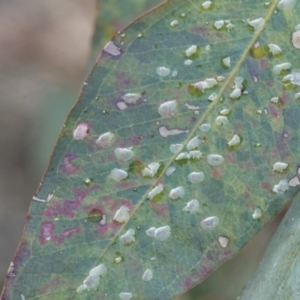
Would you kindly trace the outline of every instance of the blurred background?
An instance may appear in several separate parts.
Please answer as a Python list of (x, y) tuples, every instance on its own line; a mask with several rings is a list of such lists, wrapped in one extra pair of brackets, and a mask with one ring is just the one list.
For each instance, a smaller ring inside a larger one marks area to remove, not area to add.
[[(81, 86), (101, 48), (115, 33), (142, 13), (161, 2), (161, 0), (97, 0), (55, 0), (0, 0), (0, 7), (0, 290), (7, 270), (19, 242), (30, 202), (37, 188), (46, 167), (60, 129), (66, 116), (78, 97)], [(250, 242), (236, 258), (226, 263), (204, 282), (188, 293), (177, 298), (177, 300), (229, 300), (236, 299), (244, 285), (255, 270), (266, 246), (280, 220), (280, 216), (265, 228), (254, 240)], [(97, 28), (97, 34), (93, 36), (95, 23)]]

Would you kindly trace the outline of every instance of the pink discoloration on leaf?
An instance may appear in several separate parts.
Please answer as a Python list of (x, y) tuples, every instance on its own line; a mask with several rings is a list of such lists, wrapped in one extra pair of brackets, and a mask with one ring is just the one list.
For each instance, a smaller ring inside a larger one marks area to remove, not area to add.
[(116, 157), (114, 153), (112, 153), (114, 152), (110, 153), (104, 157), (99, 161), (100, 165), (102, 163), (112, 162), (116, 161)]
[(219, 244), (217, 247), (213, 248), (209, 251), (208, 250), (207, 254), (201, 259), (213, 262), (220, 261), (218, 262), (223, 262), (227, 260), (231, 256), (232, 252), (228, 250), (223, 250), (223, 251), (219, 249)]
[(208, 37), (210, 33), (210, 30), (208, 28), (204, 27), (195, 26), (197, 27), (192, 27), (190, 30), (190, 32), (194, 34), (199, 35), (202, 37)]
[(262, 156), (265, 160), (267, 164), (271, 164), (274, 161), (278, 160), (278, 152), (276, 148), (277, 147), (272, 148), (266, 147), (264, 147), (262, 151)]
[(291, 156), (292, 155), (290, 151), (289, 143), (288, 139), (284, 138), (283, 135), (280, 134), (276, 136), (276, 146), (279, 153), (282, 158), (283, 159), (284, 159)]
[(190, 28), (189, 31), (194, 34), (199, 35), (203, 38), (211, 39), (216, 40), (222, 40), (226, 39), (226, 35), (220, 32), (213, 31), (206, 27), (195, 26)]
[(196, 276), (191, 275), (187, 277), (184, 281), (182, 285), (183, 291), (187, 291), (189, 290), (198, 283), (198, 277)]
[(281, 99), (280, 103), (283, 105), (285, 105), (290, 99), (288, 95), (284, 93), (280, 96), (280, 101)]
[(57, 246), (62, 244), (63, 242), (64, 244), (65, 239), (70, 237), (75, 233), (80, 233), (82, 230), (82, 228), (78, 226), (71, 228), (63, 230), (65, 231), (60, 235), (58, 235), (54, 233), (55, 228), (55, 224), (53, 222), (45, 221), (47, 222), (42, 222), (41, 227), (39, 239), (39, 241), (41, 245), (45, 245), (48, 243), (52, 243)]
[(76, 210), (80, 208), (83, 201), (86, 196), (90, 193), (90, 189), (84, 189), (82, 190), (74, 188), (74, 192), (75, 200), (61, 199), (55, 199), (50, 202), (45, 210), (42, 215), (50, 219), (53, 219), (58, 216), (63, 216), (70, 219), (74, 218)]
[(132, 146), (137, 146), (141, 145), (141, 143), (142, 137), (140, 136), (135, 135), (133, 136), (129, 139), (129, 144)]
[(119, 183), (116, 183), (117, 190), (118, 189), (126, 190), (130, 189), (133, 189), (138, 187), (141, 185), (137, 182), (123, 181)]
[(273, 83), (271, 81), (267, 80), (265, 82), (266, 86), (271, 87), (273, 87)]
[(110, 211), (114, 214), (116, 210), (118, 210), (121, 206), (125, 206), (129, 208), (131, 210), (133, 210), (134, 206), (133, 205), (129, 200), (125, 199), (118, 199), (114, 200), (111, 206), (111, 210), (113, 211)]
[(256, 64), (252, 63), (252, 60), (246, 60), (246, 63), (247, 69), (252, 78), (253, 82), (255, 77), (258, 81), (259, 79), (259, 69), (258, 69)]
[(251, 191), (248, 187), (247, 189), (244, 193), (243, 195), (244, 199), (249, 199), (251, 196)]
[(1, 299), (2, 300), (9, 300), (11, 299), (11, 295), (9, 294), (7, 294), (11, 291), (11, 287), (10, 289), (9, 285), (12, 285), (15, 280), (14, 278), (11, 278), (9, 282), (4, 286), (4, 289), (1, 296), (2, 296)]
[[(85, 197), (92, 191), (89, 189), (80, 189), (74, 188), (73, 190), (76, 202), (78, 202), (77, 206), (78, 204), (80, 206)], [(77, 208), (79, 207), (75, 207)]]
[(64, 238), (65, 237), (61, 236), (54, 235), (53, 238), (48, 242), (51, 243), (56, 246), (58, 246), (62, 244), (63, 244), (64, 240)]
[(24, 267), (24, 262), (28, 261), (30, 259), (31, 255), (31, 251), (30, 244), (26, 240), (22, 240), (19, 246), (16, 254), (13, 261), (14, 263), (13, 272), (6, 275), (6, 281), (1, 296), (1, 300), (11, 300), (12, 298), (12, 292), (13, 292), (12, 288), (14, 285), (17, 278), (14, 274), (18, 274), (20, 270)]
[(224, 250), (223, 253), (222, 257), (223, 256), (224, 257), (223, 262), (226, 261), (232, 257), (232, 251), (230, 250)]
[(28, 240), (22, 240), (22, 241), (19, 246), (19, 247), (14, 259), (14, 272), (18, 273), (18, 269), (23, 267), (23, 262), (27, 260), (31, 257), (31, 246), (29, 242), (26, 241)]
[(100, 201), (103, 201), (105, 203), (110, 203), (111, 199), (112, 198), (108, 195), (106, 195), (101, 198), (102, 200)]
[(269, 64), (268, 60), (265, 58), (261, 58), (259, 61), (260, 65), (260, 69), (263, 70), (267, 68), (268, 68)]
[(55, 224), (53, 222), (47, 221), (45, 221), (41, 223), (40, 232), (39, 241), (41, 245), (46, 245), (49, 240), (50, 242), (50, 240), (54, 235)]
[(254, 166), (253, 162), (251, 161), (246, 161), (248, 162), (243, 162), (239, 163), (239, 167), (242, 169), (247, 170), (245, 171), (249, 171), (253, 170)]
[(231, 163), (232, 164), (237, 164), (236, 155), (233, 153), (228, 153), (224, 155), (224, 157), (226, 161)]
[(271, 103), (268, 104), (270, 113), (273, 118), (278, 118), (279, 116), (277, 109), (275, 105)]
[(201, 272), (199, 278), (198, 277), (198, 282), (201, 281), (202, 281), (208, 277), (213, 271), (213, 269), (208, 265), (209, 266), (204, 266), (201, 268)]
[(65, 279), (63, 277), (55, 275), (53, 275), (50, 281), (45, 285), (40, 288), (39, 293), (42, 295), (47, 294), (54, 290), (57, 290), (60, 286), (64, 286), (65, 287), (67, 283)]
[(272, 188), (271, 184), (267, 182), (262, 182), (261, 184), (261, 188), (265, 190), (270, 191)]
[(65, 237), (69, 237), (73, 234), (76, 233), (78, 233), (82, 232), (82, 227), (78, 226), (76, 227), (71, 228), (64, 230), (64, 231), (62, 235)]
[(120, 229), (120, 224), (116, 222), (112, 222), (111, 223), (112, 219), (111, 217), (110, 223), (104, 224), (106, 225), (97, 224), (96, 231), (97, 233), (101, 235), (105, 235), (112, 234), (116, 232)]
[(168, 211), (168, 207), (166, 203), (155, 202), (151, 202), (150, 204), (152, 209), (157, 216), (162, 217), (166, 215)]
[(185, 279), (182, 284), (182, 287), (185, 292), (193, 287), (201, 281), (208, 277), (213, 271), (213, 268), (209, 265), (202, 265), (200, 270), (194, 270), (191, 275), (186, 278)]
[(114, 71), (117, 82), (116, 85), (117, 90), (126, 90), (127, 87), (130, 86), (131, 82), (131, 80), (128, 72), (122, 71)]
[(82, 227), (78, 226), (71, 228), (63, 230), (65, 231), (60, 235), (54, 235), (51, 240), (51, 241), (54, 245), (58, 246), (64, 243), (66, 238), (70, 238), (72, 235), (77, 233), (77, 234), (82, 232)]
[(71, 175), (76, 173), (82, 170), (81, 169), (81, 168), (82, 167), (73, 165), (72, 161), (77, 158), (77, 155), (73, 154), (66, 154), (63, 159), (63, 164), (62, 162), (61, 168), (62, 172), (67, 175)]
[(213, 178), (217, 179), (220, 178), (224, 175), (223, 172), (222, 172), (219, 170), (213, 169), (213, 175), (212, 173)]

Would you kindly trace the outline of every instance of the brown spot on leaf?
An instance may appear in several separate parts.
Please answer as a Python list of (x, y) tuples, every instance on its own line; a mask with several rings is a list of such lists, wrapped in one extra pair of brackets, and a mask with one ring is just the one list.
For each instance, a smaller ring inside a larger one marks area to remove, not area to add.
[(94, 208), (90, 210), (88, 214), (88, 221), (94, 223), (98, 223), (102, 220), (103, 214), (102, 210), (101, 210), (98, 208)]
[(130, 163), (129, 167), (128, 172), (133, 174), (136, 175), (141, 175), (142, 173), (143, 168), (144, 170), (144, 165), (140, 160), (136, 159), (134, 161)]

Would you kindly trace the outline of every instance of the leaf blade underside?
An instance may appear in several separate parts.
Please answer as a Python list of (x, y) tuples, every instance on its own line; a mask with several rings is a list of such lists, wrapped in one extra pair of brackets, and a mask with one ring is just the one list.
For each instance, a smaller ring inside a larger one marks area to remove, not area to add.
[[(82, 91), (81, 97), (65, 124), (42, 185), (31, 206), (26, 229), (12, 267), (1, 299), (20, 299), (21, 295), (27, 299), (132, 299), (169, 299), (187, 290), (204, 279), (221, 264), (232, 257), (268, 222), (275, 217), (291, 197), (298, 192), (298, 130), (299, 105), (295, 96), (300, 90), (297, 79), (299, 50), (293, 37), (297, 23), (295, 12), (300, 6), (297, 2), (292, 9), (277, 10), (278, 0), (266, 7), (259, 1), (238, 1), (233, 4), (227, 0), (216, 1), (207, 8), (195, 1), (172, 0), (132, 24), (107, 45)], [(97, 276), (98, 284), (78, 292), (92, 269), (100, 264), (104, 264), (108, 274)], [(148, 269), (154, 273), (150, 281), (143, 280), (143, 274)], [(163, 186), (163, 190), (151, 200), (151, 190)], [(280, 47), (280, 53), (272, 54), (270, 43)], [(289, 62), (290, 66), (278, 72), (276, 66)], [(131, 244), (123, 245), (125, 233), (129, 239), (135, 237)], [(179, 143), (184, 149), (174, 154), (174, 149)], [(116, 215), (119, 210), (125, 222), (115, 222), (121, 218)], [(187, 159), (176, 160), (183, 151)], [(159, 170), (154, 171), (152, 163), (159, 163)], [(151, 226), (161, 230), (149, 233)], [(133, 237), (128, 230), (134, 230)], [(288, 4), (294, 1), (282, 1)]]

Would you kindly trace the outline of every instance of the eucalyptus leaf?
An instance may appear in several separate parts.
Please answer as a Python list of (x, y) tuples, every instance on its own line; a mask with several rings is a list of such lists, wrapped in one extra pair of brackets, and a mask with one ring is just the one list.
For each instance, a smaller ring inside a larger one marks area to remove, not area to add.
[(62, 130), (47, 171), (40, 187), (32, 202), (26, 227), (18, 250), (9, 270), (1, 299), (111, 299), (166, 300), (185, 292), (203, 280), (225, 261), (235, 256), (248, 241), (268, 222), (276, 216), (299, 190), (298, 170), (300, 137), (299, 128), (300, 69), (299, 56), (299, 19), (300, 3), (292, 0), (277, 0), (267, 4), (259, 0), (219, 1), (171, 0), (134, 22), (106, 45), (83, 88), (79, 101), (70, 114)]

